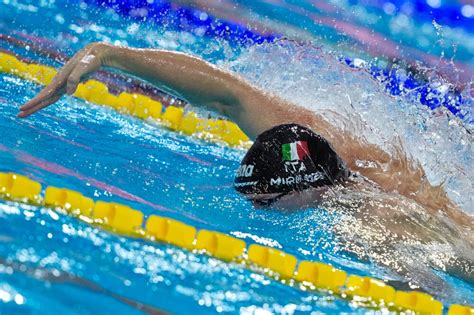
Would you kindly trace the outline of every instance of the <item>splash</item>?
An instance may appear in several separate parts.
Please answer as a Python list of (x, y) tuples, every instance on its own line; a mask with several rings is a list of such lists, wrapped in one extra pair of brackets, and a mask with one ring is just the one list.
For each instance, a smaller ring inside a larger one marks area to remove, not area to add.
[[(454, 116), (444, 107), (433, 110), (421, 104), (416, 89), (405, 88), (401, 96), (395, 97), (388, 94), (383, 84), (384, 77), (374, 79), (368, 72), (367, 67), (353, 68), (341, 63), (332, 53), (313, 45), (303, 45), (288, 41), (281, 41), (277, 43), (251, 47), (234, 61), (224, 62), (222, 66), (235, 71), (258, 86), (285, 98), (303, 107), (317, 111), (336, 123), (340, 127), (345, 128), (390, 152), (394, 152), (398, 138), (409, 156), (422, 164), (432, 185), (444, 184), (449, 197), (469, 214), (474, 214), (474, 188), (473, 184), (474, 170), (469, 166), (473, 164), (472, 135), (472, 125)], [(439, 87), (440, 83), (434, 80), (425, 84)], [(445, 97), (433, 90), (431, 97)], [(444, 90), (447, 94), (449, 89), (445, 85)]]

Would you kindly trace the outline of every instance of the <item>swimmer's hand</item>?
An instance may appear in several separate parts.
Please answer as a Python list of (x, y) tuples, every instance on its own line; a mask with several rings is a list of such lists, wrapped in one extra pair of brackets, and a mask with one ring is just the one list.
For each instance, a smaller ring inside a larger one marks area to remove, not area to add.
[(53, 79), (51, 83), (47, 86), (31, 100), (20, 107), (20, 112), (17, 117), (24, 118), (56, 102), (64, 94), (72, 95), (76, 91), (78, 84), (82, 81), (90, 74), (98, 70), (103, 64), (105, 53), (111, 46), (101, 43), (94, 43), (87, 46), (75, 54), (57, 74)]

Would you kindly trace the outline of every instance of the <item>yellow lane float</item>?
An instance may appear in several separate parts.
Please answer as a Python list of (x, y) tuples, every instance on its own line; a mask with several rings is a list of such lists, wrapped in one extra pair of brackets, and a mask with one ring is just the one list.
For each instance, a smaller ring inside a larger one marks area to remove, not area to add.
[(228, 261), (232, 260), (243, 255), (246, 248), (246, 244), (243, 240), (221, 233), (212, 231), (204, 230), (200, 230), (197, 236), (195, 248), (199, 250), (204, 250), (211, 255), (217, 258)]
[(474, 308), (457, 304), (452, 304), (454, 305), (451, 305), (448, 311), (448, 315), (474, 315)]
[(292, 278), (297, 262), (297, 260), (295, 256), (286, 253), (280, 250), (268, 247), (255, 244), (249, 245), (248, 254), (248, 259), (252, 262), (262, 267), (277, 273), (284, 278)]
[(345, 292), (350, 295), (363, 297), (368, 298), (378, 303), (382, 302), (386, 305), (388, 305), (394, 301), (395, 295), (395, 289), (382, 281), (369, 277), (363, 277), (355, 275), (351, 275), (347, 280), (346, 286), (347, 290)]
[(0, 173), (0, 194), (10, 199), (19, 200), (26, 200), (30, 202), (36, 203), (40, 201), (41, 184), (26, 177), (25, 176), (13, 173)]
[(190, 250), (194, 249), (194, 241), (196, 233), (196, 228), (179, 221), (167, 218), (154, 215), (151, 215), (148, 219), (146, 224), (145, 231), (158, 240), (167, 243)]
[(338, 291), (338, 288), (342, 287), (345, 284), (347, 276), (346, 272), (335, 268), (333, 266), (318, 262), (305, 261), (301, 261), (298, 267), (297, 273), (295, 279), (301, 282), (308, 282), (315, 286), (319, 288), (335, 290)]
[(4, 53), (5, 52), (0, 52), (0, 72), (2, 72), (12, 74), (19, 76), (24, 73), (26, 72), (27, 65), (22, 62), (12, 55)]
[[(163, 113), (163, 104), (142, 94), (122, 92), (118, 96), (110, 93), (107, 86), (102, 82), (95, 80), (89, 80), (78, 85), (74, 96), (96, 104), (111, 107), (119, 112), (133, 116), (142, 119), (150, 119), (160, 122), (172, 130), (183, 133), (187, 135), (198, 135), (202, 138), (210, 140), (223, 142), (231, 146), (243, 146), (248, 147), (250, 144), (250, 140), (240, 129), (235, 123), (221, 119), (206, 119), (199, 117), (196, 113), (192, 112), (185, 113), (183, 107), (167, 106)], [(0, 52), (0, 72), (12, 74), (39, 84), (45, 85), (49, 84), (56, 74), (56, 69), (48, 66), (37, 64), (28, 64), (21, 61), (11, 54)]]
[[(321, 262), (302, 261), (298, 262), (296, 257), (280, 250), (256, 244), (247, 245), (245, 241), (223, 233), (203, 229), (198, 231), (195, 227), (174, 219), (153, 215), (148, 216), (146, 220), (143, 212), (118, 203), (99, 201), (95, 201), (74, 190), (49, 186), (45, 190), (43, 199), (41, 195), (41, 184), (25, 176), (14, 173), (0, 173), (0, 197), (5, 199), (19, 201), (35, 205), (41, 204), (48, 207), (64, 209), (63, 213), (75, 216), (87, 223), (102, 227), (119, 235), (130, 236), (167, 243), (191, 251), (202, 252), (224, 261), (241, 260), (260, 267), (266, 272), (271, 271), (270, 275), (280, 279), (292, 279), (300, 283), (313, 286), (317, 289), (328, 289), (343, 298), (361, 297), (375, 302), (373, 307), (403, 311), (412, 311), (422, 314), (442, 314), (443, 304), (428, 294), (416, 291), (410, 292), (398, 291), (384, 282), (375, 278), (352, 275)], [(448, 315), (474, 315), (473, 307), (454, 304), (449, 308)]]
[(44, 204), (48, 206), (55, 207), (59, 207), (64, 209), (76, 215), (91, 216), (94, 205), (94, 201), (90, 199), (75, 191), (49, 186), (45, 191)]
[(116, 203), (112, 203), (100, 201), (97, 201), (93, 210), (92, 217), (97, 223), (103, 224), (112, 228), (116, 230), (117, 232), (130, 234), (139, 232), (142, 226), (144, 217), (143, 213), (137, 210), (135, 210), (127, 206)]
[(442, 314), (443, 306), (441, 302), (435, 299), (431, 295), (421, 292), (415, 291), (411, 292), (397, 291), (395, 295), (394, 301), (394, 305), (400, 308), (413, 311), (424, 314), (434, 314), (432, 315)]

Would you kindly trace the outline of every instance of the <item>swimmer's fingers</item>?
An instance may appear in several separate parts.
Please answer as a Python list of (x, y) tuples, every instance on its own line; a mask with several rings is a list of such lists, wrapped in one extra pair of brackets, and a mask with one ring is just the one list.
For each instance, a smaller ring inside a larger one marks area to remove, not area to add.
[(51, 83), (47, 86), (31, 100), (20, 107), (20, 112), (18, 116), (22, 118), (25, 118), (43, 108), (56, 102), (66, 91), (66, 84), (70, 75), (84, 57), (88, 55), (91, 49), (88, 47), (80, 51), (69, 60), (57, 74), (53, 79)]
[(64, 90), (65, 85), (58, 82), (57, 84), (51, 84), (45, 88), (32, 99), (24, 105), (20, 107), (20, 112), (18, 116), (24, 118), (49, 105), (55, 103), (65, 92), (65, 88)]
[(63, 95), (61, 94), (50, 97), (48, 97), (35, 103), (34, 106), (30, 106), (29, 108), (25, 109), (24, 109), (17, 115), (22, 118), (23, 118), (27, 117), (43, 108), (56, 102)]
[[(64, 94), (65, 80), (61, 80), (60, 78), (55, 78), (51, 84), (46, 87), (32, 99), (20, 107), (20, 112), (18, 116), (22, 118), (26, 117), (30, 115), (38, 110), (47, 106), (55, 102), (60, 96)], [(32, 112), (31, 109), (36, 108), (39, 104), (44, 105)]]

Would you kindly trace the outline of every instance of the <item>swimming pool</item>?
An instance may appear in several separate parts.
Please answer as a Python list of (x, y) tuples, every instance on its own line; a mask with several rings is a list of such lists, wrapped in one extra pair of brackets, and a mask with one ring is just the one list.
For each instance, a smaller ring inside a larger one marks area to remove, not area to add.
[[(73, 189), (95, 199), (119, 202), (141, 210), (147, 215), (156, 214), (178, 219), (194, 226), (231, 234), (246, 241), (283, 249), (301, 259), (324, 261), (350, 273), (394, 280), (404, 280), (375, 262), (365, 263), (345, 254), (330, 227), (339, 222), (338, 217), (322, 209), (309, 209), (290, 214), (254, 209), (232, 190), (233, 175), (245, 151), (188, 137), (74, 98), (63, 98), (58, 104), (28, 120), (15, 119), (18, 106), (33, 96), (39, 87), (18, 78), (2, 74), (1, 101), (2, 117), (1, 170), (25, 174), (43, 183)], [(297, 313), (325, 312), (330, 313), (364, 313), (368, 310), (323, 292), (308, 292), (281, 283), (252, 270), (175, 247), (115, 235), (44, 208), (2, 201), (0, 218), (2, 227), (0, 288), (3, 311), (7, 313), (94, 313), (99, 309), (106, 313), (156, 313), (161, 310), (174, 313), (258, 312)], [(413, 102), (390, 98), (365, 72), (350, 70), (317, 47), (286, 42), (279, 45), (243, 46), (211, 34), (201, 37), (170, 25), (158, 26), (127, 19), (111, 10), (99, 9), (92, 4), (4, 1), (0, 6), (2, 32), (70, 54), (90, 41), (103, 40), (135, 46), (153, 46), (192, 52), (237, 71), (251, 80), (302, 104), (318, 97), (335, 108), (347, 109), (343, 99), (351, 98), (352, 106), (364, 117), (377, 117), (380, 121), (371, 125), (381, 132), (374, 142), (385, 140), (394, 129), (404, 136), (408, 145), (419, 145), (409, 151), (423, 160), (433, 181), (449, 176), (448, 190), (466, 210), (472, 212), (471, 153), (468, 119), (460, 123), (441, 112), (435, 116), (425, 107)], [(426, 286), (446, 304), (457, 303), (474, 304), (473, 286), (440, 272), (431, 272), (442, 279), (443, 288)], [(57, 62), (35, 53), (33, 46), (25, 49), (2, 41), (1, 46), (38, 62), (59, 66)], [(41, 26), (47, 16), (55, 21), (48, 30)], [(296, 54), (299, 62), (291, 64), (291, 71), (282, 70)], [(453, 169), (463, 169), (464, 173), (452, 179)], [(428, 254), (435, 255), (445, 249), (436, 246)], [(424, 256), (413, 248), (406, 255)], [(422, 151), (429, 145), (436, 154)], [(347, 94), (348, 85), (353, 92)]]

